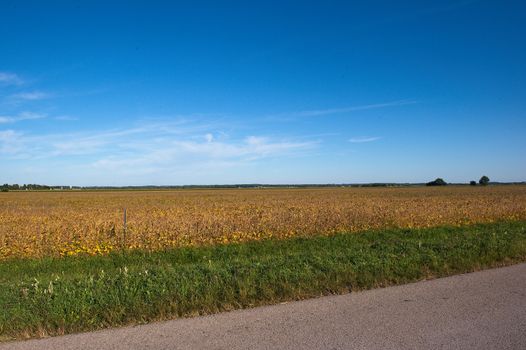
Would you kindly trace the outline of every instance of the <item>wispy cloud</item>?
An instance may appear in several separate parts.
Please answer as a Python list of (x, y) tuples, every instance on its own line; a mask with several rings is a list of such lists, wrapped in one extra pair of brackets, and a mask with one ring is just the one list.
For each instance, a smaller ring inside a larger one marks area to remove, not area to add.
[(278, 140), (272, 140), (265, 138), (250, 136), (240, 141), (222, 142), (214, 142), (176, 141), (159, 144), (154, 147), (146, 147), (142, 152), (132, 155), (126, 154), (114, 155), (97, 160), (92, 164), (95, 168), (115, 170), (132, 167), (139, 167), (143, 169), (156, 169), (160, 171), (167, 168), (171, 171), (180, 170), (188, 170), (198, 168), (203, 169), (207, 164), (216, 166), (219, 164), (233, 166), (270, 157), (281, 157), (315, 147), (316, 142), (294, 142)]
[(19, 142), (18, 142), (20, 135), (16, 132), (12, 130), (0, 130), (0, 154), (15, 154), (19, 152)]
[(14, 123), (26, 120), (33, 120), (46, 118), (46, 115), (44, 114), (29, 112), (22, 112), (17, 115), (13, 116), (1, 116), (0, 114), (0, 124), (7, 124)]
[(76, 117), (65, 115), (60, 115), (62, 116), (58, 116), (54, 117), (55, 120), (62, 121), (75, 121), (79, 119)]
[(91, 160), (83, 165), (96, 169), (120, 169), (125, 166), (135, 169), (139, 166), (143, 169), (172, 169), (186, 169), (194, 167), (202, 168), (203, 164), (228, 164), (233, 165), (250, 162), (265, 158), (291, 156), (318, 147), (319, 140), (300, 140), (252, 135), (240, 138), (228, 138), (218, 130), (203, 131), (202, 126), (184, 122), (182, 123), (161, 123), (138, 126), (133, 128), (92, 132), (39, 135), (31, 135), (10, 130), (4, 131), (0, 139), (0, 157), (30, 159), (48, 159), (68, 157), (77, 157), (77, 161), (82, 162), (84, 158)]
[(376, 141), (381, 139), (381, 137), (353, 137), (355, 138), (350, 138), (348, 141), (352, 143), (364, 143)]
[(206, 157), (217, 158), (243, 158), (246, 160), (252, 160), (264, 157), (282, 155), (298, 150), (301, 150), (313, 147), (317, 142), (312, 141), (308, 142), (299, 142), (283, 140), (273, 140), (267, 137), (255, 136), (249, 136), (239, 141), (223, 142), (208, 141), (204, 142), (184, 141), (176, 141), (171, 144), (174, 148), (188, 153), (205, 155)]
[(48, 93), (40, 91), (33, 91), (29, 92), (23, 92), (11, 95), (9, 97), (10, 100), (19, 101), (30, 101), (46, 99), (51, 97), (52, 95)]
[(331, 108), (315, 110), (310, 110), (298, 111), (276, 114), (268, 116), (267, 119), (272, 120), (292, 120), (296, 118), (307, 117), (312, 117), (336, 114), (367, 110), (383, 108), (410, 105), (418, 103), (413, 100), (399, 100), (390, 102), (346, 107), (340, 108)]
[(21, 85), (23, 84), (23, 80), (17, 75), (13, 73), (5, 72), (0, 72), (0, 85)]

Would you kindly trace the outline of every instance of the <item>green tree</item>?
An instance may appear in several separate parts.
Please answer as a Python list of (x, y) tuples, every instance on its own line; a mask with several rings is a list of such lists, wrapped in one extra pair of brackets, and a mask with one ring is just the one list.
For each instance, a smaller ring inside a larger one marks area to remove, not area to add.
[(444, 186), (448, 184), (441, 178), (438, 178), (433, 181), (427, 183), (426, 186)]
[(472, 186), (476, 186), (477, 184), (477, 182), (473, 180), (471, 181), (470, 182), (471, 187)]
[(481, 177), (479, 181), (479, 184), (484, 186), (489, 184), (490, 179), (486, 176), (485, 175)]

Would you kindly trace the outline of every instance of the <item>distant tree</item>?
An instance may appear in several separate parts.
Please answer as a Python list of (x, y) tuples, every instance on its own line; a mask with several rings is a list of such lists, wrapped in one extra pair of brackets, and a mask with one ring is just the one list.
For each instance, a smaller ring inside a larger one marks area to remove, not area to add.
[(444, 186), (448, 184), (441, 178), (438, 178), (433, 181), (427, 183), (426, 186)]
[(473, 180), (471, 181), (470, 182), (471, 187), (472, 186), (476, 186), (477, 184), (477, 182)]
[(486, 176), (485, 175), (481, 177), (479, 181), (479, 184), (484, 186), (489, 184), (490, 179)]

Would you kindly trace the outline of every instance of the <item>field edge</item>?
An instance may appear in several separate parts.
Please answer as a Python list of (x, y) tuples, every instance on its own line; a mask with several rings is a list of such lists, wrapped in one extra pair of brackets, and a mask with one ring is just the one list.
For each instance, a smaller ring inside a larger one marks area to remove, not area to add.
[(513, 264), (526, 261), (526, 221), (502, 221), (497, 223), (455, 227), (448, 226), (423, 229), (393, 229), (307, 238), (298, 238), (217, 246), (175, 249), (159, 252), (128, 252), (106, 256), (64, 258), (60, 259), (20, 259), (0, 262), (0, 305), (7, 311), (0, 316), (0, 341), (50, 336), (206, 314), (309, 298), (401, 284)]

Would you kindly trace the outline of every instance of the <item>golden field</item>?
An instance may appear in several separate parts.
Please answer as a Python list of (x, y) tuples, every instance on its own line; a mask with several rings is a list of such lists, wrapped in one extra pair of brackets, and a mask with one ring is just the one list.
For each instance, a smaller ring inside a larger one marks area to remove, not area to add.
[[(235, 242), (271, 238), (284, 238), (296, 236), (325, 235), (341, 232), (353, 232), (391, 227), (410, 228), (443, 225), (462, 225), (500, 220), (526, 220), (526, 185), (480, 187), (458, 186), (436, 187), (272, 189), (212, 189), (208, 190), (63, 192), (16, 192), (0, 193), (0, 259), (12, 257), (34, 257), (85, 254), (103, 254), (120, 249), (136, 249), (157, 250), (172, 247)], [(123, 226), (123, 208), (127, 208), (127, 231)]]

